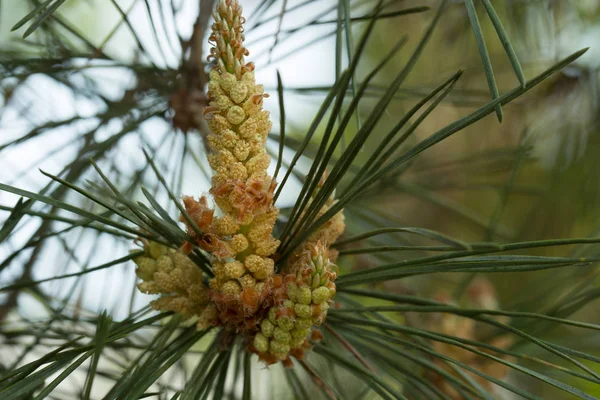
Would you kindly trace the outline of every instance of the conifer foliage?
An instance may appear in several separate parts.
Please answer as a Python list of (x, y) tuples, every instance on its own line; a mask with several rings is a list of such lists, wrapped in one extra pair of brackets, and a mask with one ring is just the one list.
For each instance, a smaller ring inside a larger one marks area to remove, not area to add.
[[(452, 3), (444, 0), (408, 6), (399, 1), (261, 0), (249, 15), (238, 0), (200, 0), (192, 36), (174, 41), (159, 40), (182, 11), (175, 2), (134, 0), (127, 10), (117, 1), (110, 2), (121, 15), (119, 25), (98, 47), (61, 14), (65, 0), (30, 1), (30, 12), (13, 27), (22, 30), (26, 45), (0, 54), (1, 75), (7, 110), (20, 101), (21, 89), (39, 75), (101, 105), (95, 114), (44, 122), (0, 145), (0, 156), (78, 123), (87, 124), (67, 146), (79, 146), (57, 174), (41, 171), (46, 186), (33, 189), (18, 179), (0, 185), (13, 204), (0, 204), (3, 213), (0, 242), (7, 254), (0, 267), (0, 399), (252, 399), (275, 398), (314, 399), (438, 399), (557, 398), (597, 399), (600, 379), (596, 322), (578, 319), (573, 315), (600, 296), (594, 285), (599, 237), (516, 241), (490, 227), (494, 241), (470, 242), (429, 229), (402, 225), (379, 194), (396, 189), (417, 158), (490, 114), (502, 122), (504, 107), (580, 57), (586, 50), (579, 50), (538, 75), (527, 78), (500, 19), (490, 0), (466, 0), (461, 3), (483, 67), (487, 99), (461, 118), (418, 139), (413, 135), (441, 104), (449, 101), (464, 73), (461, 69), (408, 98), (409, 107), (399, 115), (387, 115)], [(322, 24), (334, 27), (331, 33), (293, 45), (289, 55), (335, 36), (335, 81), (326, 88), (312, 88), (321, 104), (312, 121), (295, 134), (286, 123), (288, 97), (301, 91), (285, 86), (278, 71), (277, 87), (268, 90), (256, 81), (257, 71), (275, 60), (271, 57), (294, 33), (306, 34)], [(402, 36), (382, 55), (371, 48), (381, 22), (414, 14), (430, 15), (424, 32), (405, 32), (419, 40), (397, 70), (389, 66), (408, 41)], [(546, 269), (565, 272), (544, 290), (525, 294), (512, 304), (503, 304), (490, 278), (495, 272), (542, 274)], [(488, 18), (519, 84), (504, 92), (498, 88), (480, 19)], [(102, 92), (102, 81), (86, 73), (113, 67), (136, 78), (118, 101)], [(138, 49), (135, 59), (123, 62), (104, 48), (122, 26), (135, 38)], [(267, 62), (253, 62), (252, 32), (278, 18)], [(436, 284), (440, 273), (461, 277), (454, 292), (420, 290), (419, 278)], [(141, 37), (129, 15), (136, 5), (144, 6), (154, 35)], [(287, 15), (315, 6), (324, 7), (313, 21), (289, 28)], [(90, 306), (88, 288), (102, 288), (101, 305)], [(184, 182), (204, 184), (202, 194), (184, 192)], [(266, 100), (278, 98), (278, 122), (267, 109)], [(145, 45), (153, 40), (165, 62), (158, 62)], [(546, 250), (571, 246), (571, 254), (546, 256)], [(66, 254), (68, 263), (54, 262), (53, 249)], [(167, 47), (179, 60), (176, 69), (167, 62)], [(27, 308), (32, 303), (44, 312), (33, 317)], [(385, 72), (386, 88), (373, 84)], [(392, 116), (395, 125), (389, 128), (381, 121)], [(282, 203), (283, 194), (293, 199), (291, 206)], [(105, 257), (99, 265), (91, 265), (98, 255)], [(159, 137), (156, 124), (168, 129)], [(90, 243), (87, 259), (80, 253)]]

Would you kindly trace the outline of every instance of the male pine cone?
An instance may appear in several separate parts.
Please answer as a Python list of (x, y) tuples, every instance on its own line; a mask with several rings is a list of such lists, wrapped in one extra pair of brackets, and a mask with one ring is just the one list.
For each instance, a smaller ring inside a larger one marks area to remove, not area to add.
[(213, 45), (209, 58), (214, 60), (214, 67), (209, 75), (208, 94), (211, 103), (203, 112), (212, 132), (207, 137), (211, 153), (208, 157), (211, 168), (215, 171), (210, 192), (224, 216), (213, 218), (204, 198), (197, 201), (189, 197), (184, 199), (186, 207), (204, 233), (203, 237), (195, 238), (198, 245), (215, 257), (213, 268), (216, 277), (209, 282), (214, 294), (213, 298), (223, 324), (239, 324), (238, 329), (245, 329), (249, 319), (260, 310), (260, 305), (269, 299), (270, 281), (274, 273), (274, 262), (271, 257), (280, 243), (271, 235), (279, 212), (273, 204), (273, 194), (276, 184), (266, 172), (271, 160), (265, 150), (266, 139), (271, 127), (268, 111), (262, 109), (264, 94), (263, 86), (255, 83), (253, 65), (243, 59), (249, 52), (243, 47), (242, 8), (237, 1), (220, 1), (213, 14), (215, 20), (209, 40)]
[[(335, 291), (337, 268), (333, 263), (335, 256), (330, 257), (329, 247), (344, 231), (344, 219), (341, 212), (317, 230), (294, 252), (280, 274), (275, 274), (275, 254), (280, 242), (273, 237), (273, 229), (280, 211), (273, 205), (273, 195), (276, 183), (266, 172), (271, 160), (265, 150), (266, 139), (271, 127), (268, 111), (262, 109), (264, 87), (255, 83), (253, 64), (244, 62), (248, 52), (243, 46), (242, 9), (237, 0), (220, 0), (213, 14), (215, 20), (209, 40), (213, 45), (209, 59), (213, 60), (208, 87), (209, 106), (203, 111), (211, 132), (207, 137), (210, 153), (207, 159), (214, 173), (210, 192), (223, 215), (216, 217), (205, 196), (195, 199), (189, 196), (183, 198), (186, 211), (202, 233), (188, 225), (188, 232), (194, 243), (185, 243), (180, 250), (190, 252), (195, 244), (207, 253), (215, 276), (209, 280), (196, 268), (192, 274), (189, 267), (195, 265), (182, 253), (176, 253), (153, 243), (146, 244), (146, 255), (137, 259), (138, 275), (144, 281), (139, 286), (140, 290), (162, 295), (151, 304), (156, 310), (181, 312), (185, 317), (199, 317), (198, 329), (222, 326), (247, 338), (250, 350), (256, 352), (267, 363), (285, 360), (290, 356), (302, 357), (304, 349), (311, 346), (307, 339), (315, 327), (323, 322)], [(166, 275), (154, 265), (166, 256), (173, 261), (176, 271)], [(323, 214), (335, 203), (331, 196), (318, 214)], [(153, 254), (161, 248), (158, 257)], [(182, 258), (187, 260), (183, 267)]]

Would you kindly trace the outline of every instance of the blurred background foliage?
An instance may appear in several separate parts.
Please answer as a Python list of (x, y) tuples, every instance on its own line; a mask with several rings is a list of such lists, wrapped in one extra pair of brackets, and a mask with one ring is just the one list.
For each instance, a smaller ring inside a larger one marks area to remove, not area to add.
[[(167, 2), (117, 1), (65, 1), (51, 21), (23, 41), (27, 24), (14, 32), (9, 31), (38, 1), (2, 0), (0, 16), (0, 84), (4, 94), (0, 128), (0, 181), (34, 191), (47, 190), (62, 199), (98, 211), (97, 207), (47, 181), (36, 168), (42, 168), (72, 183), (98, 180), (87, 160), (93, 157), (122, 191), (143, 201), (142, 184), (176, 211), (138, 151), (143, 145), (163, 170), (176, 194), (201, 194), (208, 185), (201, 135), (186, 134), (172, 125), (206, 128), (190, 118), (185, 107), (204, 106), (202, 69), (194, 52), (193, 28), (199, 10), (195, 1), (172, 1), (170, 11), (160, 8)], [(600, 46), (600, 0), (497, 0), (492, 2), (510, 37), (527, 78), (531, 78), (578, 49), (592, 47), (582, 58), (504, 108), (503, 123), (493, 114), (413, 159), (406, 167), (380, 181), (347, 208), (348, 236), (384, 226), (415, 226), (435, 230), (467, 242), (517, 242), (555, 238), (600, 237), (600, 162), (600, 137), (598, 129)], [(266, 103), (275, 118), (270, 151), (276, 157), (279, 136), (276, 69), (281, 72), (286, 105), (286, 163), (302, 141), (310, 120), (349, 57), (345, 48), (340, 61), (335, 59), (336, 2), (315, 1), (281, 18), (281, 4), (265, 8), (268, 2), (248, 1), (243, 6), (261, 16), (248, 19), (248, 44), (260, 78), (273, 98)], [(399, 154), (437, 130), (488, 102), (490, 93), (464, 2), (456, 0), (452, 2), (418, 63), (386, 111), (374, 135), (386, 132), (419, 100), (462, 67), (466, 71), (454, 89), (395, 154)], [(43, 249), (31, 240), (50, 231), (43, 223), (26, 222), (3, 250), (2, 282), (47, 278), (106, 261), (106, 252), (128, 251), (127, 245), (102, 232), (54, 236)], [(44, 306), (61, 304), (75, 314), (108, 308), (118, 318), (147, 303), (146, 296), (135, 294), (133, 270), (127, 266), (97, 272), (92, 283), (84, 276), (45, 284), (16, 295), (0, 294), (3, 318), (17, 312), (29, 319), (44, 313)], [(553, 312), (578, 293), (599, 288), (597, 267), (487, 274), (502, 309)], [(413, 48), (432, 18), (433, 11), (384, 19), (378, 23), (358, 75), (358, 82), (406, 34), (405, 48)], [(463, 306), (470, 302), (467, 288), (479, 278), (476, 273), (440, 273), (381, 283), (390, 293), (422, 293), (434, 298), (447, 296)], [(519, 84), (500, 41), (480, 2), (475, 3), (501, 95)], [(401, 50), (376, 78), (345, 136), (349, 140), (411, 54)], [(569, 326), (552, 329), (550, 339), (600, 358), (598, 335)], [(414, 250), (344, 256), (353, 246), (343, 247), (340, 267), (353, 270), (424, 254)], [(592, 245), (573, 245), (522, 251), (526, 254), (569, 257), (597, 256)], [(416, 246), (430, 243), (397, 233), (371, 239), (370, 246)], [(521, 384), (542, 398), (572, 398), (530, 378)], [(598, 300), (591, 301), (572, 315), (575, 320), (600, 323)], [(392, 3), (386, 13), (439, 3), (433, 0), (408, 0)], [(381, 137), (366, 142), (356, 162), (360, 166), (376, 149)], [(574, 385), (600, 397), (597, 385), (572, 378)], [(18, 197), (0, 193), (0, 204), (7, 213)], [(315, 154), (323, 133), (320, 126), (305, 155)], [(365, 0), (354, 7), (357, 16), (369, 5)], [(354, 23), (354, 41), (365, 25)], [(70, 228), (57, 220), (53, 230)], [(61, 261), (51, 267), (39, 258)], [(292, 203), (293, 193), (281, 203)], [(343, 142), (335, 158), (344, 153)], [(37, 264), (30, 262), (38, 251)], [(296, 189), (301, 179), (293, 178)]]
[[(386, 208), (385, 217), (403, 224), (434, 229), (465, 240), (520, 241), (597, 235), (600, 224), (600, 165), (597, 158), (600, 153), (598, 79), (600, 56), (597, 46), (600, 23), (600, 1), (540, 0), (502, 0), (493, 2), (509, 34), (527, 77), (533, 76), (576, 48), (591, 47), (589, 53), (504, 109), (504, 123), (498, 124), (494, 114), (430, 150), (412, 164), (400, 178), (385, 183), (361, 204), (368, 210)], [(412, 74), (401, 96), (409, 97), (426, 92), (432, 88), (423, 84), (440, 76), (448, 76), (460, 66), (467, 71), (454, 91), (435, 113), (418, 128), (416, 136), (421, 138), (452, 121), (489, 97), (485, 82), (483, 69), (464, 5), (457, 1), (448, 9), (449, 16), (440, 26), (426, 50), (418, 69)], [(548, 311), (571, 291), (598, 287), (598, 269), (584, 271), (558, 270), (486, 275), (494, 284), (503, 309), (531, 302)], [(505, 53), (488, 18), (480, 18), (501, 94), (518, 84)], [(417, 279), (416, 284), (433, 295), (440, 292), (455, 293), (472, 279), (472, 275), (440, 274)], [(386, 39), (424, 26), (426, 16), (402, 22), (386, 21), (380, 28), (381, 49), (390, 44)], [(562, 246), (539, 250), (537, 254), (560, 256), (589, 254), (593, 251), (587, 247)], [(591, 321), (600, 321), (596, 300), (578, 311), (573, 317)], [(553, 332), (559, 343), (562, 335), (573, 344), (572, 329)], [(539, 387), (542, 398), (559, 398), (557, 394), (545, 392)], [(400, 100), (396, 105), (400, 113), (411, 106)], [(600, 396), (600, 391), (591, 384), (589, 393)], [(580, 338), (593, 348), (594, 339)], [(412, 286), (403, 280), (402, 285)]]

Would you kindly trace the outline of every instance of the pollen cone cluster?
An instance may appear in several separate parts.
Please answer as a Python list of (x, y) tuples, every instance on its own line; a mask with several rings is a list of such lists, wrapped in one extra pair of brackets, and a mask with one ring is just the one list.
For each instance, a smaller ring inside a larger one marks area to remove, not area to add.
[[(273, 282), (273, 304), (268, 311), (267, 317), (260, 323), (260, 330), (253, 339), (252, 348), (268, 365), (280, 360), (288, 362), (290, 356), (301, 359), (305, 350), (311, 347), (308, 337), (319, 338), (319, 332), (315, 329), (324, 322), (329, 306), (336, 291), (335, 280), (337, 276), (338, 268), (334, 263), (338, 255), (328, 248), (343, 232), (345, 228), (343, 213), (340, 211), (310, 236), (290, 259), (282, 274), (276, 276)], [(332, 194), (319, 212), (319, 216), (325, 213), (336, 202)], [(327, 177), (326, 173), (319, 183), (317, 188), (309, 200), (311, 204)]]
[(210, 149), (208, 160), (215, 173), (212, 179), (212, 187), (210, 192), (223, 215), (215, 217), (204, 196), (198, 200), (188, 197), (184, 198), (186, 209), (204, 234), (198, 238), (190, 228), (189, 232), (196, 240), (196, 244), (214, 256), (213, 269), (216, 276), (210, 282), (214, 302), (219, 312), (221, 322), (226, 324), (239, 323), (238, 330), (251, 329), (255, 322), (251, 319), (268, 300), (271, 281), (274, 274), (274, 262), (272, 257), (280, 243), (271, 235), (279, 211), (273, 204), (273, 194), (276, 184), (267, 173), (270, 159), (264, 147), (271, 125), (268, 112), (262, 109), (264, 94), (263, 86), (256, 84), (252, 64), (245, 62), (244, 58), (249, 52), (243, 47), (242, 8), (237, 1), (220, 1), (213, 14), (214, 22), (209, 40), (213, 45), (209, 59), (213, 60), (214, 67), (209, 75), (208, 95), (210, 102), (204, 113), (212, 132), (207, 139)]
[(155, 242), (144, 242), (144, 249), (145, 254), (134, 259), (137, 266), (136, 275), (143, 280), (137, 285), (141, 292), (149, 294), (161, 294), (160, 298), (151, 302), (153, 308), (160, 311), (170, 311), (181, 313), (184, 317), (201, 316), (209, 302), (208, 288), (203, 282), (203, 274), (199, 269), (186, 255)]
[[(199, 317), (198, 330), (218, 326), (245, 337), (249, 349), (269, 364), (282, 360), (289, 362), (289, 356), (301, 358), (305, 349), (310, 347), (309, 336), (317, 340), (321, 333), (314, 328), (322, 324), (336, 290), (334, 282), (337, 275), (336, 254), (328, 248), (344, 231), (344, 217), (340, 212), (309, 237), (281, 267), (283, 272), (275, 274), (276, 252), (280, 243), (272, 235), (279, 211), (272, 202), (276, 183), (266, 172), (271, 160), (264, 148), (271, 125), (268, 112), (261, 108), (265, 96), (262, 85), (255, 84), (254, 67), (243, 58), (249, 54), (244, 45), (242, 8), (236, 0), (220, 0), (215, 10), (210, 41), (213, 45), (209, 58), (213, 63), (208, 89), (209, 106), (203, 112), (211, 131), (207, 138), (210, 152), (207, 160), (214, 171), (210, 193), (219, 210), (213, 209), (204, 195), (197, 199), (189, 196), (183, 198), (185, 209), (195, 226), (182, 216), (191, 240), (183, 245), (179, 253), (161, 248), (161, 255), (154, 255), (152, 243), (144, 256), (137, 259), (138, 275), (144, 281), (139, 286), (142, 291), (163, 296), (151, 304), (157, 309), (181, 312), (186, 316)], [(215, 276), (208, 280), (186, 256), (196, 246), (203, 250), (210, 261)], [(167, 257), (176, 268), (158, 269), (159, 257)], [(320, 211), (320, 215), (326, 212), (335, 202), (332, 195)], [(174, 259), (186, 259), (185, 269), (178, 267), (183, 262)], [(189, 272), (188, 265), (196, 269), (194, 273)], [(172, 272), (179, 269), (186, 272)]]
[(327, 247), (320, 242), (314, 244), (308, 243), (296, 255), (287, 273), (276, 277), (274, 284), (274, 296), (275, 304), (269, 309), (267, 317), (260, 324), (260, 330), (254, 338), (253, 343), (254, 350), (268, 363), (286, 359), (291, 354), (301, 359), (304, 348), (310, 347), (307, 337), (311, 334), (313, 327), (321, 325), (325, 319), (329, 304), (336, 291), (334, 281), (337, 275), (337, 266), (330, 261)]

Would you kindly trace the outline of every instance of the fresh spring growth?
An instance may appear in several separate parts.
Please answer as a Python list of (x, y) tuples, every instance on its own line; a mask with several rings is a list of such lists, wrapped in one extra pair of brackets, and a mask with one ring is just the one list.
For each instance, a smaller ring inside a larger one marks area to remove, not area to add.
[[(186, 317), (197, 317), (199, 331), (216, 325), (245, 337), (248, 348), (268, 364), (283, 360), (289, 362), (289, 356), (302, 358), (304, 350), (310, 347), (309, 337), (319, 338), (312, 328), (322, 324), (336, 290), (334, 281), (337, 275), (336, 256), (328, 247), (344, 232), (344, 216), (340, 212), (310, 236), (280, 268), (281, 273), (275, 274), (276, 252), (280, 242), (273, 237), (273, 229), (280, 211), (273, 205), (273, 194), (277, 183), (267, 174), (270, 158), (264, 148), (271, 125), (268, 111), (262, 109), (263, 99), (267, 97), (262, 86), (255, 83), (253, 64), (245, 61), (248, 51), (244, 47), (242, 8), (236, 0), (220, 0), (213, 14), (214, 22), (209, 40), (213, 45), (209, 59), (213, 61), (208, 88), (209, 106), (202, 112), (212, 132), (207, 137), (210, 153), (207, 160), (214, 171), (210, 193), (221, 212), (216, 215), (205, 196), (195, 199), (187, 195), (183, 199), (186, 211), (201, 231), (201, 236), (189, 225), (188, 232), (195, 242), (183, 244), (180, 252), (173, 252), (155, 243), (146, 243), (146, 255), (137, 259), (138, 275), (143, 281), (139, 286), (142, 292), (162, 295), (151, 304), (156, 310), (180, 312)], [(184, 254), (193, 250), (196, 245), (210, 258), (214, 278), (208, 279)], [(332, 195), (320, 211), (320, 215), (326, 212), (335, 202)], [(167, 269), (156, 266), (168, 259), (173, 268)]]
[[(344, 232), (345, 227), (343, 213), (338, 213), (309, 237), (290, 259), (283, 273), (274, 279), (274, 305), (268, 310), (268, 318), (261, 321), (260, 332), (254, 337), (253, 348), (266, 363), (272, 363), (278, 360), (288, 360), (289, 354), (301, 360), (305, 349), (311, 348), (307, 336), (313, 332), (313, 327), (321, 325), (325, 319), (329, 305), (336, 291), (335, 280), (337, 276), (337, 267), (334, 263), (338, 252), (328, 247)], [(336, 201), (332, 194), (319, 212), (319, 216), (325, 213)], [(312, 202), (327, 177), (326, 173), (318, 183), (317, 189), (308, 201)]]
[(329, 259), (328, 248), (318, 241), (316, 244), (308, 243), (297, 253), (285, 275), (277, 276), (274, 282), (274, 289), (275, 303), (269, 310), (268, 315), (260, 324), (260, 332), (254, 337), (253, 346), (255, 351), (268, 363), (278, 360), (284, 360), (291, 354), (298, 358), (302, 357), (304, 349), (310, 347), (307, 337), (311, 333), (313, 326), (321, 325), (325, 319), (329, 304), (336, 292), (334, 281), (337, 275), (337, 267)]

